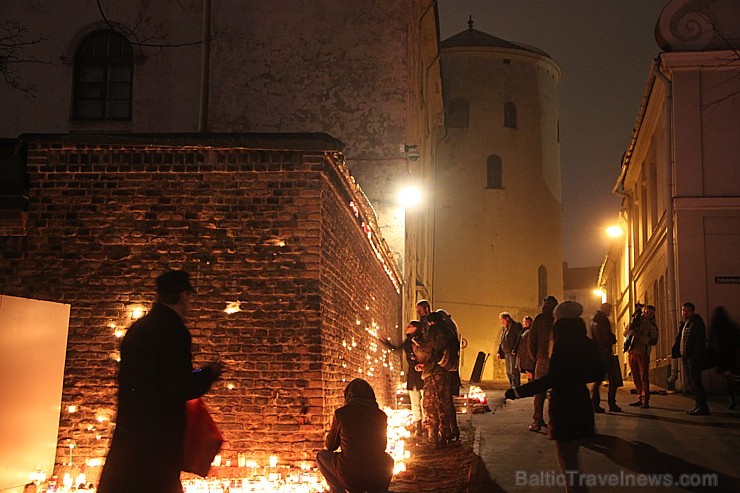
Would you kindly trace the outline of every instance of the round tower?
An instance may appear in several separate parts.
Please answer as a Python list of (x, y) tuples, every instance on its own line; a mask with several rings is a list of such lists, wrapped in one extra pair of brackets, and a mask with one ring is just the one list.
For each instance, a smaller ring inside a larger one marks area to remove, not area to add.
[[(537, 316), (544, 296), (552, 294), (562, 299), (562, 255), (558, 86), (560, 68), (547, 53), (537, 48), (504, 40), (475, 29), (470, 19), (468, 29), (442, 41), (441, 60), (447, 136), (439, 148), (435, 181), (435, 261), (433, 287), (434, 308), (443, 308), (454, 317), (466, 342), (461, 371), (462, 379), (469, 378), (478, 351), (491, 354), (494, 361), (500, 338), (499, 312), (508, 311), (518, 322), (526, 315)], [(502, 377), (500, 365), (488, 362), (483, 378)]]

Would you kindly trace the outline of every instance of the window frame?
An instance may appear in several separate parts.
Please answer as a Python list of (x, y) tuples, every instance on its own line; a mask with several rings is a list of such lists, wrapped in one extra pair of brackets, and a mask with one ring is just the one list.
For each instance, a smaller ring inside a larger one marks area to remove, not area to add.
[(515, 103), (509, 101), (504, 103), (504, 127), (516, 129), (517, 128), (517, 111)]
[[(112, 29), (99, 29), (89, 33), (82, 39), (74, 53), (73, 64), (74, 79), (73, 84), (72, 119), (76, 121), (132, 121), (133, 104), (134, 55), (132, 46), (126, 37)], [(85, 71), (91, 69), (100, 71), (100, 77), (90, 81), (83, 80)], [(84, 103), (100, 105), (96, 115), (87, 114), (82, 108)], [(99, 48), (95, 43), (104, 44), (104, 54), (88, 54), (83, 52)], [(124, 103), (119, 108), (125, 108), (125, 115), (119, 116), (113, 111), (114, 105)], [(113, 97), (114, 86), (123, 87), (124, 96)], [(111, 54), (111, 49), (114, 42), (120, 43), (118, 54)], [(93, 93), (97, 90), (99, 95), (89, 96), (84, 93), (92, 88)], [(122, 78), (114, 76), (117, 71), (121, 71), (126, 77)]]

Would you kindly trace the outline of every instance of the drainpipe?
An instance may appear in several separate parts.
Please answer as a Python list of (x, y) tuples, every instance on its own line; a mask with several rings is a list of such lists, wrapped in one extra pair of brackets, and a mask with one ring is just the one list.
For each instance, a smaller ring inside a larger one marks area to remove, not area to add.
[(208, 106), (209, 96), (210, 64), (211, 36), (211, 0), (203, 0), (202, 33), (201, 56), (201, 69), (200, 90), (198, 132), (202, 133), (208, 131)]
[(619, 189), (617, 185), (611, 192), (626, 199), (627, 205), (627, 245), (628, 279), (628, 321), (634, 309), (635, 297), (634, 280), (633, 267), (635, 262), (633, 256), (634, 250), (632, 245), (635, 237), (633, 232), (634, 226), (633, 215), (634, 215), (632, 195), (623, 189), (623, 183)]
[[(667, 160), (665, 174), (666, 218), (666, 243), (667, 277), (666, 281), (668, 314), (668, 323), (674, 330), (677, 326), (677, 317), (678, 307), (676, 297), (675, 242), (674, 235), (674, 194), (673, 171), (675, 164), (675, 156), (673, 147), (672, 128), (672, 83), (661, 70), (660, 59), (657, 58), (653, 68), (657, 79), (662, 82), (666, 90), (663, 111), (665, 126), (664, 131), (665, 153)], [(685, 388), (685, 376), (681, 371), (682, 388)]]

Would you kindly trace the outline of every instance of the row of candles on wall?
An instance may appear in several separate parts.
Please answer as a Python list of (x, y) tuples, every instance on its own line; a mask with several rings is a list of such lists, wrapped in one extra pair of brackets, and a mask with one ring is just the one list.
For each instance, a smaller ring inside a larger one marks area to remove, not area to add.
[[(278, 466), (278, 456), (270, 456), (269, 465), (261, 466), (255, 461), (247, 460), (246, 454), (238, 453), (236, 459), (236, 467), (250, 473), (246, 477), (233, 479), (185, 479), (183, 483), (186, 493), (231, 493), (254, 492), (309, 493), (325, 491), (326, 485), (317, 469), (306, 463), (297, 468), (284, 465)], [(39, 493), (52, 492), (95, 491), (94, 485), (87, 479), (88, 475), (96, 479), (103, 464), (103, 458), (90, 458), (79, 466), (75, 466), (72, 456), (75, 444), (69, 439), (70, 456), (61, 476), (48, 479), (45, 472), (38, 470), (31, 474), (31, 482)], [(367, 344), (358, 344), (354, 335), (342, 342), (346, 351), (366, 351), (364, 367), (358, 366), (355, 370), (359, 377), (366, 376), (372, 377), (381, 366), (394, 372), (393, 359), (388, 357), (392, 351), (378, 347), (380, 325), (374, 321), (363, 328), (371, 339)], [(387, 407), (388, 421), (388, 452), (395, 458), (394, 474), (405, 470), (405, 460), (410, 456), (405, 447), (405, 440), (410, 435), (406, 428), (411, 426), (412, 418), (409, 410), (392, 410)], [(129, 324), (145, 315), (147, 310), (145, 306), (137, 304), (128, 307), (125, 323)], [(233, 467), (235, 461), (216, 455), (213, 467)], [(126, 329), (112, 321), (108, 325), (117, 339), (121, 339), (126, 333)], [(228, 315), (241, 311), (238, 302), (228, 303), (225, 311)], [(111, 417), (98, 414), (95, 419), (100, 423), (108, 421)], [(100, 440), (104, 437), (91, 425), (86, 429), (96, 432), (96, 439)], [(120, 353), (116, 351), (109, 356), (116, 361), (120, 361)], [(77, 406), (69, 405), (68, 412), (77, 413)], [(233, 383), (226, 383), (227, 388), (232, 389), (236, 387)], [(364, 324), (357, 318), (356, 323), (358, 327)], [(346, 359), (341, 366), (347, 369)], [(366, 305), (365, 310), (370, 312), (370, 306)]]
[[(237, 453), (235, 462), (220, 455), (215, 456), (212, 468), (225, 467), (237, 474), (233, 477), (186, 478), (182, 481), (184, 493), (321, 493), (329, 490), (322, 476), (313, 463), (305, 462), (298, 467), (281, 464), (278, 455), (271, 455), (267, 464), (262, 464), (255, 460), (249, 459), (246, 453)], [(61, 477), (53, 477), (48, 479), (44, 471), (36, 470), (29, 477), (37, 493), (52, 493), (95, 492), (95, 486), (87, 480), (86, 472), (93, 473), (97, 477), (103, 464), (102, 459), (90, 459), (78, 467), (74, 467), (70, 457), (70, 463)], [(410, 457), (410, 453), (406, 448), (406, 442), (410, 435), (409, 429), (413, 420), (410, 410), (385, 408), (384, 412), (388, 415), (388, 437), (387, 452), (394, 458), (394, 475), (406, 471), (406, 462)]]
[[(327, 491), (327, 486), (320, 473), (311, 463), (305, 462), (298, 467), (280, 464), (278, 456), (271, 455), (267, 464), (261, 464), (254, 460), (250, 460), (246, 453), (238, 453), (236, 457), (236, 471), (243, 473), (236, 477), (189, 478), (183, 480), (184, 493), (321, 493)], [(94, 493), (95, 487), (87, 481), (85, 470), (99, 468), (104, 464), (101, 458), (88, 459), (80, 468), (72, 468), (72, 460), (70, 456), (70, 466), (61, 479), (54, 477), (47, 481), (46, 474), (39, 470), (33, 472), (30, 477), (32, 483), (37, 486), (37, 493), (61, 493), (84, 492)], [(410, 452), (406, 447), (413, 421), (411, 410), (383, 408), (388, 417), (388, 437), (387, 452), (394, 458), (394, 475), (406, 472), (406, 462), (410, 457)], [(486, 393), (479, 387), (472, 385), (464, 396), (468, 400), (482, 404), (486, 404)], [(218, 454), (211, 465), (215, 468), (224, 467), (233, 469), (233, 461)], [(403, 385), (396, 392), (404, 392)], [(70, 443), (70, 453), (75, 446)]]

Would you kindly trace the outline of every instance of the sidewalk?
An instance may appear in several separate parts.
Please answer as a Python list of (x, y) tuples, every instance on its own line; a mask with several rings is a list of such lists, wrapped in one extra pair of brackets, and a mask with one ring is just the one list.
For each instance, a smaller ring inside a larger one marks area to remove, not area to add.
[[(616, 397), (623, 413), (596, 414), (596, 438), (580, 451), (581, 473), (591, 473), (589, 491), (628, 492), (673, 492), (688, 491), (739, 492), (740, 486), (740, 412), (727, 410), (725, 398), (714, 395), (715, 402), (710, 402), (711, 416), (688, 416), (685, 411), (694, 407), (693, 399), (677, 394), (651, 395), (651, 409), (629, 407), (628, 403), (636, 401), (636, 396), (629, 393), (631, 382), (626, 382)], [(533, 400), (529, 398), (503, 402), (503, 390), (486, 390), (492, 413), (474, 415), (471, 420), (477, 432), (474, 450), (481, 458), (487, 473), (495, 484), (490, 487), (491, 491), (513, 491), (562, 492), (564, 488), (556, 486), (558, 470), (553, 442), (547, 439), (546, 432), (530, 432), (527, 428), (531, 422)], [(698, 486), (703, 482), (716, 480), (717, 486)], [(653, 481), (654, 486), (639, 486), (638, 481)], [(615, 486), (593, 486), (599, 484), (611, 484)]]

